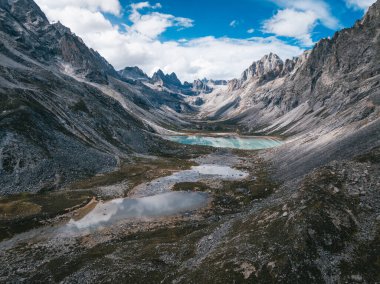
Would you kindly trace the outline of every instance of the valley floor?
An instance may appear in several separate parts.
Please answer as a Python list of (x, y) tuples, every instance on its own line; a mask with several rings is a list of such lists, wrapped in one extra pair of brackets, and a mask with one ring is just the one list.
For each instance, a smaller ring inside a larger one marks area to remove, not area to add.
[[(310, 173), (302, 178), (286, 182), (275, 181), (272, 177), (275, 167), (262, 158), (262, 151), (237, 150), (187, 146), (187, 153), (170, 158), (149, 156), (135, 157), (135, 164), (122, 164), (118, 171), (93, 177), (76, 183), (66, 190), (39, 194), (4, 197), (0, 200), (2, 241), (0, 245), (0, 282), (38, 281), (67, 283), (120, 281), (130, 283), (238, 283), (244, 281), (257, 281), (261, 283), (349, 282), (376, 283), (380, 278), (380, 190), (380, 151), (376, 149), (366, 155), (357, 157), (353, 160), (335, 161)], [(210, 197), (208, 204), (197, 210), (189, 210), (169, 216), (119, 220), (111, 225), (72, 232), (67, 227), (69, 220), (83, 220), (99, 202), (135, 195), (137, 189), (152, 187), (156, 181), (179, 172), (185, 171), (196, 165), (210, 165), (228, 167), (247, 174), (236, 179), (226, 180), (218, 176), (203, 176), (198, 180), (177, 180), (168, 184), (171, 191), (202, 192)]]

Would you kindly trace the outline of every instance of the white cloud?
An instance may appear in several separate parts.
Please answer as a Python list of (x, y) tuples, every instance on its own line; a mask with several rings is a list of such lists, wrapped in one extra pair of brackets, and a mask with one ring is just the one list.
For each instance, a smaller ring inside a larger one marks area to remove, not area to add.
[(135, 3), (131, 5), (131, 13), (129, 16), (130, 21), (133, 23), (130, 27), (126, 26), (129, 32), (136, 32), (151, 38), (155, 38), (164, 32), (167, 28), (171, 27), (188, 28), (193, 26), (193, 22), (191, 19), (173, 16), (173, 15), (154, 12), (142, 15), (139, 11), (146, 8), (153, 9), (157, 9), (161, 8), (160, 2), (152, 6), (147, 2), (141, 2), (139, 3)]
[(312, 45), (313, 43), (311, 35), (314, 28), (319, 23), (330, 29), (335, 29), (339, 27), (339, 21), (331, 14), (330, 7), (322, 0), (270, 0), (277, 4), (281, 9), (271, 18), (265, 21), (263, 25), (264, 32), (272, 33), (278, 36), (292, 37), (298, 39), (303, 45), (308, 46)]
[[(184, 28), (194, 25), (192, 20), (158, 12), (160, 5), (151, 5), (147, 2), (138, 3), (130, 7), (129, 18), (132, 24), (125, 27), (114, 25), (100, 12), (107, 8), (95, 5), (91, 6), (87, 3), (95, 3), (96, 1), (78, 1), (78, 5), (74, 5), (75, 1), (71, 1), (69, 6), (61, 6), (50, 0), (37, 0), (38, 4), (42, 3), (41, 7), (50, 20), (60, 21), (83, 39), (86, 44), (99, 52), (103, 56), (117, 69), (136, 65), (140, 67), (150, 75), (159, 68), (167, 72), (176, 72), (182, 80), (192, 81), (197, 78), (229, 79), (240, 76), (241, 72), (255, 60), (270, 52), (276, 53), (284, 59), (301, 54), (303, 50), (299, 47), (290, 45), (274, 37), (263, 38), (259, 37), (247, 39), (217, 38), (211, 36), (188, 40), (168, 41), (160, 41), (158, 37), (162, 32), (171, 27)], [(121, 14), (116, 8), (114, 14)]]
[(240, 21), (234, 20), (230, 22), (229, 26), (234, 28), (238, 26), (239, 22)]
[(317, 19), (317, 17), (313, 11), (308, 11), (304, 12), (298, 11), (291, 9), (278, 10), (280, 11), (270, 19), (264, 22), (264, 25), (263, 25), (265, 32), (274, 34), (282, 36), (291, 37), (295, 38), (301, 41), (303, 45), (308, 46), (312, 45), (313, 43), (310, 33), (314, 26)]
[(293, 9), (299, 11), (305, 11), (303, 12), (309, 11), (314, 12), (320, 22), (325, 26), (331, 29), (335, 29), (339, 27), (339, 20), (332, 15), (329, 5), (325, 1), (321, 0), (271, 0), (283, 8), (288, 8)]
[(57, 9), (55, 10), (64, 9), (69, 7), (73, 7), (87, 9), (93, 12), (99, 11), (112, 14), (118, 16), (121, 14), (121, 6), (118, 0), (106, 0), (108, 1), (100, 0), (54, 0), (56, 1), (48, 0), (34, 0), (40, 6), (42, 10), (46, 10)]
[(250, 29), (249, 30), (248, 28), (247, 33), (251, 34), (255, 32), (256, 31), (252, 28)]
[(373, 0), (346, 0), (346, 2), (347, 6), (348, 6), (355, 9), (367, 10), (369, 7), (371, 5), (377, 1)]

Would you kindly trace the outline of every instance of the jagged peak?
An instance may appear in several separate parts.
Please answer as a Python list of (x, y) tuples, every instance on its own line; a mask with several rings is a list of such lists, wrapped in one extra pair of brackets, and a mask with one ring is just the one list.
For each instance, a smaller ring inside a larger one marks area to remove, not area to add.
[(176, 74), (177, 73), (172, 72), (169, 76), (171, 79), (175, 80), (179, 80)]
[(128, 66), (123, 69), (118, 71), (118, 72), (122, 77), (126, 79), (139, 80), (149, 80), (149, 78), (145, 72), (137, 66)]
[(177, 73), (172, 72), (171, 74), (166, 74), (160, 69), (159, 69), (153, 74), (152, 79), (153, 81), (161, 83), (168, 85), (171, 85), (179, 87), (183, 85), (182, 84), (180, 80), (178, 78), (176, 74)]
[(284, 63), (281, 58), (277, 55), (273, 53), (269, 53), (261, 58), (260, 60), (253, 62), (249, 68), (244, 71), (241, 77), (241, 81), (243, 82), (255, 77), (257, 78), (262, 77), (269, 73), (274, 73), (274, 75), (279, 74), (282, 70)]
[(260, 60), (261, 61), (265, 61), (280, 60), (282, 61), (280, 57), (276, 54), (271, 52), (270, 53), (263, 56)]
[(158, 69), (154, 74), (154, 75), (165, 76), (164, 72), (160, 69)]
[(119, 71), (135, 71), (143, 73), (145, 72), (137, 66), (128, 66), (123, 69)]

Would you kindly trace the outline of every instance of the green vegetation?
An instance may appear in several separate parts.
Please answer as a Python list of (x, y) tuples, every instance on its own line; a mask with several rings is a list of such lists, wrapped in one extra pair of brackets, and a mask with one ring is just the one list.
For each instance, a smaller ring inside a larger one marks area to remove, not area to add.
[(49, 192), (37, 194), (28, 194), (26, 193), (15, 195), (0, 198), (0, 240), (11, 237), (12, 235), (26, 231), (39, 226), (43, 225), (45, 221), (56, 216), (61, 215), (88, 203), (93, 195), (90, 191), (62, 191), (60, 192)]
[(104, 186), (116, 184), (126, 180), (128, 181), (128, 188), (130, 189), (141, 183), (149, 181), (162, 176), (169, 175), (173, 172), (176, 171), (188, 169), (196, 163), (190, 161), (176, 158), (158, 158), (156, 159), (137, 159), (132, 163), (122, 162), (120, 167), (116, 171), (95, 176), (72, 184), (71, 189), (89, 189), (101, 186)]

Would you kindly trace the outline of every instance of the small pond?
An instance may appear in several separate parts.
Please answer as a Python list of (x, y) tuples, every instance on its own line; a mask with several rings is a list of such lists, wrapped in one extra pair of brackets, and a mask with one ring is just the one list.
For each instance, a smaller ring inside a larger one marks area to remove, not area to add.
[(168, 192), (161, 194), (139, 198), (121, 198), (98, 204), (92, 211), (83, 218), (77, 221), (71, 220), (67, 225), (69, 229), (76, 229), (80, 230), (92, 228), (107, 227), (119, 221), (126, 219), (139, 219), (159, 217), (168, 216), (198, 209), (206, 206), (209, 201), (209, 197), (208, 194), (200, 192)]

